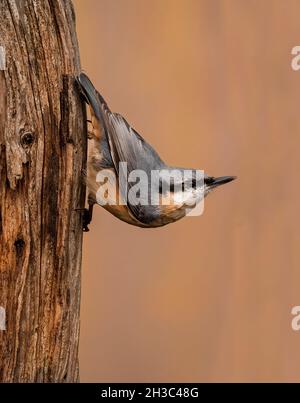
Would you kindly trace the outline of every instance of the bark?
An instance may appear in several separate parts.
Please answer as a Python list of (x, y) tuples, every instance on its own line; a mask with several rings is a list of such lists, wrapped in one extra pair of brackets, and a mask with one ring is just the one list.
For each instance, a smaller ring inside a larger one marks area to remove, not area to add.
[(80, 293), (82, 244), (82, 214), (75, 209), (84, 207), (85, 189), (81, 179), (86, 160), (86, 135), (85, 110), (78, 94), (74, 79), (80, 70), (80, 64), (73, 6), (70, 0), (0, 0), (0, 45), (6, 50), (6, 69), (0, 72), (0, 305), (5, 318), (0, 329), (0, 382), (78, 382), (78, 356)]

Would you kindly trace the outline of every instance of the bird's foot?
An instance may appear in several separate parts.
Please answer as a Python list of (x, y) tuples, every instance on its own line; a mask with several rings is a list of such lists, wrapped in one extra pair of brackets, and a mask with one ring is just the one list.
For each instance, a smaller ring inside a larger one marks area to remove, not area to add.
[(88, 226), (91, 222), (91, 218), (90, 214), (89, 209), (85, 208), (83, 211), (83, 232), (87, 232), (91, 231), (89, 230)]
[(82, 228), (83, 232), (88, 232), (90, 231), (88, 227), (92, 220), (93, 210), (93, 205), (89, 205), (89, 208), (80, 209), (76, 209), (76, 211), (81, 211), (83, 214), (82, 220), (83, 224)]

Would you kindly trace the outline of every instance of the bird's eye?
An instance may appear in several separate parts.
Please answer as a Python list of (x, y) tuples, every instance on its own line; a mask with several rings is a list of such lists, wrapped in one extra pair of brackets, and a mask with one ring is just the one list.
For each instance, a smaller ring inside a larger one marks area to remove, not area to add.
[(160, 181), (159, 184), (159, 193), (162, 194), (163, 192), (162, 185), (162, 181)]
[[(166, 190), (168, 190), (171, 192), (174, 192), (175, 189), (174, 182), (171, 181), (169, 186), (169, 190), (168, 188), (166, 185)], [(160, 181), (159, 186), (159, 193), (162, 194), (163, 192), (163, 186), (162, 181)]]

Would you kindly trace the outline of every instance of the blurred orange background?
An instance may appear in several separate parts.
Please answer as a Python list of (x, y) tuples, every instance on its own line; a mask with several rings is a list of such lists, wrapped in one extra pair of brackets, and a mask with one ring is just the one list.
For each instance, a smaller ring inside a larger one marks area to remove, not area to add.
[(80, 362), (82, 381), (124, 382), (275, 381), (300, 381), (300, 333), (291, 329), (291, 308), (300, 304), (300, 243), (298, 210), (300, 203), (299, 175), (300, 119), (300, 73), (291, 69), (291, 49), (300, 43), (300, 1), (265, 0), (75, 0), (75, 7), (82, 65), (113, 110), (122, 113), (128, 120), (159, 152), (163, 159), (171, 164), (202, 169), (212, 175), (238, 175), (238, 180), (217, 190), (206, 199), (204, 216), (190, 217), (164, 228), (149, 230), (132, 227), (118, 220), (99, 207), (95, 207), (95, 216), (89, 233), (85, 236), (84, 249)]

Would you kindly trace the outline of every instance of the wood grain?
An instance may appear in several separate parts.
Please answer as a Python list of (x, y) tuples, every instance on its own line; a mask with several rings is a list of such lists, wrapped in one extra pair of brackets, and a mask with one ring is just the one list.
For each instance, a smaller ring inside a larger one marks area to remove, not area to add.
[(82, 214), (75, 210), (84, 206), (85, 189), (81, 179), (86, 160), (86, 135), (85, 112), (73, 79), (80, 70), (79, 52), (75, 29), (75, 18), (72, 3), (68, 0), (0, 0), (0, 45), (6, 48), (6, 70), (0, 72), (0, 253), (0, 306), (6, 310), (6, 331), (0, 331), (0, 382), (69, 382), (78, 381), (78, 357), (82, 230)]

